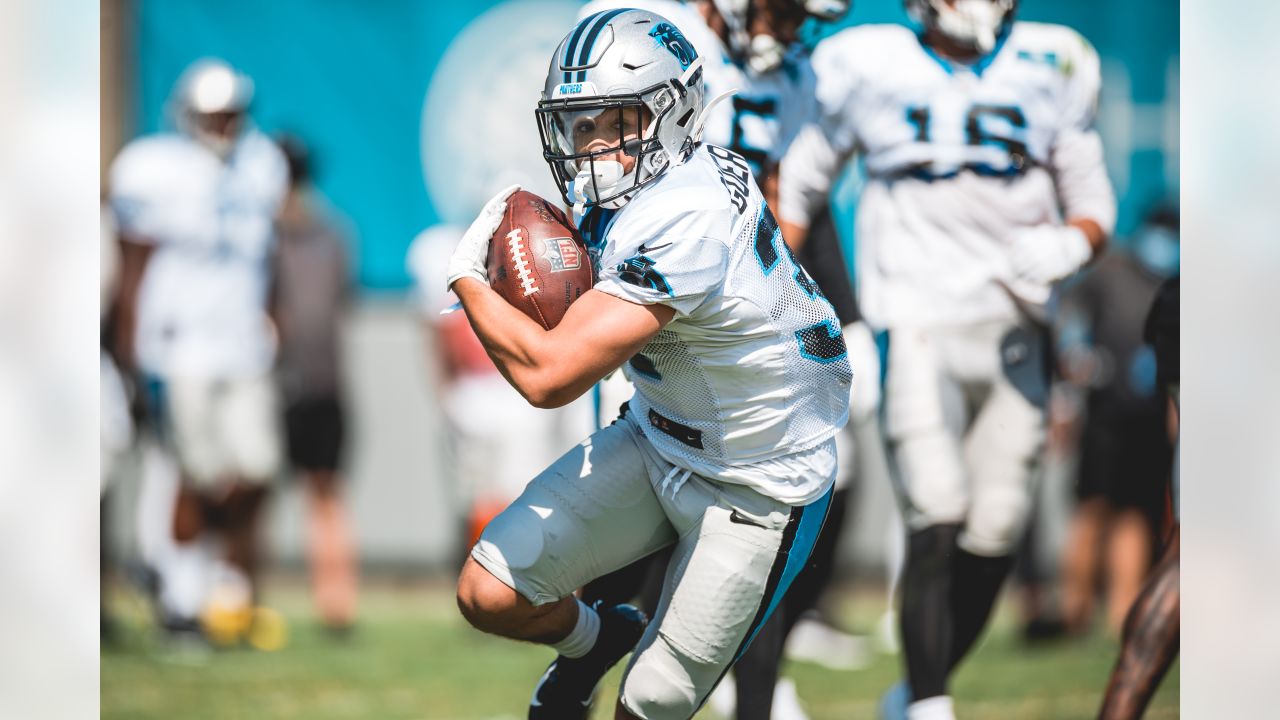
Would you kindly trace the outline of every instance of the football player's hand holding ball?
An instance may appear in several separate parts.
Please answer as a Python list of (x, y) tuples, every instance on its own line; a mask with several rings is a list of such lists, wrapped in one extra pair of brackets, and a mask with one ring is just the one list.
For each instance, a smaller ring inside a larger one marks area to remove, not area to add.
[(511, 185), (493, 196), (484, 206), (477, 217), (464, 234), (449, 261), (447, 286), (451, 289), (455, 282), (464, 277), (470, 277), (488, 285), (486, 263), (491, 237), (501, 223), (507, 207), (507, 199), (520, 189), (520, 185)]
[(1070, 225), (1043, 224), (1017, 230), (1010, 239), (1008, 258), (1015, 278), (1039, 285), (1046, 285), (1063, 279), (1073, 274), (1087, 263), (1092, 256), (1093, 250), (1088, 238), (1083, 230)]

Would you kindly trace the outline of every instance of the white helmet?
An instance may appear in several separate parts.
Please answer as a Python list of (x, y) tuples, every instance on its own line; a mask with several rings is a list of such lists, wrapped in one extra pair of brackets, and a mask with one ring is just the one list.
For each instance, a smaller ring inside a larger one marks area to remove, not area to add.
[[(758, 74), (766, 74), (782, 65), (788, 46), (771, 34), (751, 34), (751, 26), (759, 11), (757, 4), (761, 0), (712, 0), (718, 12), (728, 26), (728, 43), (730, 52), (738, 62), (744, 62), (749, 69)], [(791, 5), (806, 16), (829, 22), (838, 20), (848, 12), (852, 0), (783, 0), (779, 4)]]
[(946, 0), (905, 0), (905, 5), (909, 16), (926, 29), (935, 29), (941, 34), (962, 46), (970, 48), (981, 54), (989, 53), (994, 49), (997, 39), (1013, 21), (1017, 6), (1017, 0), (955, 0), (953, 5)]
[[(638, 189), (685, 160), (698, 140), (696, 136), (704, 106), (702, 61), (692, 45), (671, 22), (654, 13), (635, 9), (617, 9), (597, 13), (579, 22), (555, 50), (536, 114), (545, 158), (566, 201), (580, 209), (589, 206), (621, 207)], [(634, 124), (640, 131), (637, 138), (625, 138), (620, 130), (617, 146), (591, 151), (579, 151), (574, 135), (580, 122), (599, 116), (606, 109), (635, 113)], [(637, 159), (628, 173), (618, 161), (599, 159), (620, 152)], [(646, 111), (651, 119), (646, 126), (642, 121)]]
[(207, 58), (195, 62), (184, 71), (175, 88), (173, 100), (179, 128), (224, 159), (229, 156), (244, 125), (242, 117), (253, 97), (253, 81), (235, 70), (223, 60)]

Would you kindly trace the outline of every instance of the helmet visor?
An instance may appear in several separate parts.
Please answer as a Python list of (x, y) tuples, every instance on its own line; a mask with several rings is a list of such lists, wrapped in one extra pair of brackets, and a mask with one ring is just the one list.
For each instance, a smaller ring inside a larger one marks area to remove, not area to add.
[[(639, 95), (618, 97), (543, 101), (536, 112), (545, 157), (562, 189), (584, 171), (592, 178), (603, 177), (596, 169), (601, 161), (618, 162), (623, 175), (634, 176), (636, 181), (616, 190), (614, 197), (633, 191), (640, 183), (640, 173), (633, 173), (638, 164), (646, 161), (648, 155), (658, 153), (661, 148), (653, 136), (656, 125), (651, 111)], [(592, 192), (599, 203), (611, 198), (601, 197), (604, 193)]]
[(575, 172), (580, 169), (578, 161), (586, 158), (619, 155), (632, 160), (618, 159), (627, 165), (633, 162), (642, 141), (648, 139), (648, 109), (639, 101), (610, 101), (568, 106), (557, 108), (539, 108), (540, 127), (544, 132), (546, 159), (563, 161)]

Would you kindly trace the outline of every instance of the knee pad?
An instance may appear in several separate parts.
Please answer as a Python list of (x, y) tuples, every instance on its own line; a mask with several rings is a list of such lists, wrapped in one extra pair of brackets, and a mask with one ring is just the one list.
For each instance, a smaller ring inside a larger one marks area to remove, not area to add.
[(999, 492), (988, 492), (975, 498), (964, 529), (959, 538), (959, 546), (976, 555), (992, 557), (1012, 554), (1016, 548), (1031, 511), (1030, 488), (1004, 488)]
[(624, 677), (620, 691), (620, 698), (625, 708), (634, 715), (645, 720), (687, 720), (692, 717), (723, 672), (723, 669), (698, 663), (672, 647), (659, 635), (652, 644), (638, 649)]

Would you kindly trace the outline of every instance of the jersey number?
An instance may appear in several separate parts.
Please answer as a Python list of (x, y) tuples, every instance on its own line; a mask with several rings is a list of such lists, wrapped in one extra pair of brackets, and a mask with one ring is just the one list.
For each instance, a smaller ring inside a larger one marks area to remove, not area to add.
[(745, 133), (741, 122), (744, 116), (755, 116), (766, 122), (771, 122), (776, 115), (778, 101), (774, 98), (753, 99), (735, 95), (731, 100), (734, 110), (731, 138), (729, 148), (744, 157), (750, 164), (754, 173), (761, 174), (769, 156), (767, 151), (747, 144), (745, 140)]
[[(795, 336), (800, 348), (801, 355), (808, 359), (823, 363), (833, 362), (848, 355), (846, 346), (839, 328), (830, 320), (825, 320), (795, 332)], [(757, 227), (754, 248), (757, 259), (765, 276), (769, 275), (777, 266), (781, 257), (775, 244), (781, 240), (778, 224), (767, 204), (762, 203), (761, 215)], [(803, 268), (788, 246), (784, 246), (785, 252), (795, 270), (791, 277), (809, 299), (815, 302), (829, 303), (816, 283)]]
[[(1029, 155), (1027, 145), (1018, 139), (995, 134), (984, 127), (984, 119), (996, 118), (1004, 121), (1013, 128), (1026, 129), (1026, 117), (1018, 106), (1008, 106), (979, 104), (970, 107), (965, 116), (965, 135), (967, 144), (973, 146), (987, 145), (1002, 148), (1010, 158), (1007, 167), (999, 170), (986, 163), (967, 163), (961, 167), (986, 175), (1018, 175), (1025, 169)], [(909, 123), (915, 127), (914, 142), (930, 142), (931, 111), (928, 107), (914, 106), (907, 109), (906, 116)]]

